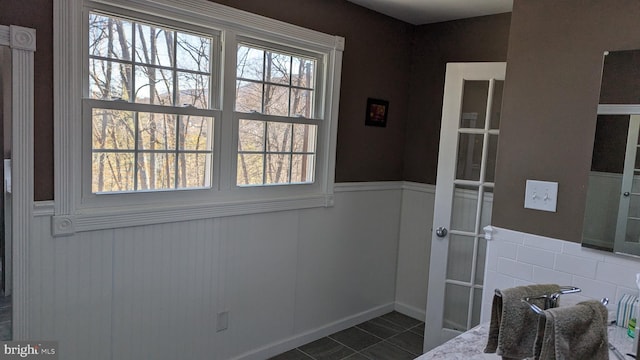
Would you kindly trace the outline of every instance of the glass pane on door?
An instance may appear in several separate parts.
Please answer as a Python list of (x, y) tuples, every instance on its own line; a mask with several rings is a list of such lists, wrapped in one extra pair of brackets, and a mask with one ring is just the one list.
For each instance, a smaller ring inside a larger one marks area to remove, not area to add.
[(485, 264), (486, 258), (487, 240), (482, 237), (477, 238), (477, 250), (477, 259), (475, 277), (475, 285), (483, 285), (484, 278)]
[(462, 133), (459, 134), (457, 156), (456, 179), (463, 180), (469, 180), (476, 181), (480, 180), (480, 170), (482, 159), (482, 155), (484, 135), (482, 134), (474, 134)]
[(468, 311), (469, 307), (470, 289), (467, 287), (448, 283), (446, 285), (445, 292), (443, 326), (445, 328), (462, 331), (466, 331), (467, 327)]
[(487, 159), (486, 169), (485, 176), (485, 182), (495, 182), (495, 169), (497, 156), (498, 140), (498, 135), (489, 135)]
[(483, 129), (485, 128), (485, 122), (489, 85), (489, 81), (483, 80), (464, 80), (464, 86), (460, 128)]
[(626, 232), (626, 236), (625, 241), (629, 243), (640, 243), (640, 220), (630, 219), (628, 219), (627, 222)]
[(487, 226), (491, 224), (491, 219), (493, 199), (493, 187), (484, 186), (483, 189), (484, 191), (483, 196), (481, 213), (480, 222), (480, 230)]
[(455, 280), (465, 282), (470, 282), (472, 274), (474, 247), (474, 237), (451, 234), (449, 241), (449, 251), (448, 255), (451, 260), (447, 262), (447, 280)]
[(476, 216), (478, 200), (478, 187), (455, 185), (454, 190), (451, 224), (451, 230), (456, 230), (470, 232), (474, 232), (476, 227)]
[(494, 80), (494, 88), (492, 102), (490, 124), (490, 129), (499, 129), (501, 115), (502, 93), (503, 95), (504, 81), (502, 80)]
[(474, 291), (473, 305), (473, 309), (471, 323), (469, 328), (475, 327), (475, 326), (479, 325), (480, 321), (480, 317), (482, 302), (482, 288), (476, 288), (472, 291)]

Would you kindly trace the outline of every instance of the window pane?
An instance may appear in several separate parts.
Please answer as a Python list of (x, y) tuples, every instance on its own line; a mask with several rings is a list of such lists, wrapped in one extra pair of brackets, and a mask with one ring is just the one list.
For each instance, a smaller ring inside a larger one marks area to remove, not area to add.
[(175, 154), (155, 153), (144, 152), (138, 155), (138, 161), (137, 165), (138, 169), (138, 190), (156, 190), (171, 189), (175, 187)]
[(173, 31), (154, 26), (137, 23), (135, 31), (136, 39), (135, 47), (136, 61), (146, 64), (153, 65), (158, 65), (168, 67), (173, 66), (173, 55), (174, 35)]
[(213, 118), (209, 117), (191, 116), (180, 116), (180, 139), (179, 150), (209, 150), (210, 148), (209, 139), (213, 140), (212, 124), (213, 126)]
[(254, 152), (256, 151), (261, 152), (265, 150), (265, 122), (261, 121), (247, 120), (239, 120), (239, 132), (238, 151)]
[(206, 154), (182, 153), (178, 155), (178, 181), (177, 188), (201, 188), (210, 186), (209, 176), (206, 164), (211, 162), (211, 154)]
[(130, 61), (131, 55), (132, 23), (122, 19), (90, 13), (89, 18), (89, 55), (92, 56)]
[(135, 69), (135, 77), (136, 87), (135, 93), (136, 95), (135, 102), (139, 103), (165, 105), (173, 105), (173, 78), (172, 71), (148, 67), (137, 66)]
[(262, 91), (263, 85), (259, 83), (244, 81), (237, 81), (236, 90), (236, 102), (235, 109), (239, 112), (262, 112)]
[(291, 62), (291, 57), (286, 55), (271, 52), (267, 52), (265, 60), (266, 60), (266, 67), (268, 78), (264, 80), (267, 82), (288, 85), (290, 84)]
[(139, 113), (138, 123), (138, 150), (176, 150), (176, 116), (169, 114), (147, 113)]
[(92, 165), (92, 192), (96, 193), (105, 192), (131, 191), (134, 190), (134, 153), (93, 152)]
[(291, 150), (292, 124), (287, 123), (267, 122), (267, 152), (290, 152)]
[(302, 153), (315, 153), (316, 147), (316, 137), (317, 127), (316, 125), (300, 124), (294, 124), (293, 127), (294, 132), (293, 141), (293, 152)]
[(289, 116), (289, 88), (284, 86), (280, 86), (265, 84), (264, 103), (264, 113), (270, 115)]
[(292, 62), (292, 85), (298, 87), (310, 88), (314, 88), (315, 80), (314, 76), (315, 74), (316, 61), (315, 60), (293, 57)]
[(238, 156), (237, 184), (241, 186), (244, 185), (259, 185), (263, 184), (264, 155), (260, 154), (250, 154), (240, 153)]
[(292, 154), (292, 166), (291, 183), (310, 183), (314, 182), (315, 155), (308, 155)]
[(264, 80), (263, 73), (264, 75), (264, 51), (259, 49), (252, 48), (245, 46), (239, 46), (237, 54), (237, 77), (243, 79), (248, 79), (262, 81)]
[(180, 69), (190, 70), (209, 73), (210, 69), (211, 38), (209, 38), (183, 33), (177, 33), (177, 53), (176, 57), (177, 63), (176, 67)]
[(209, 94), (210, 76), (192, 73), (179, 72), (177, 73), (178, 79), (178, 87), (176, 105), (179, 106), (191, 105), (201, 109), (209, 109), (209, 100), (208, 98)]
[(296, 117), (300, 117), (311, 118), (313, 106), (313, 91), (309, 90), (305, 90), (293, 88), (291, 91), (291, 103), (290, 116)]
[(291, 156), (290, 154), (267, 154), (267, 160), (266, 179), (265, 183), (270, 184), (281, 184), (290, 182), (289, 175), (290, 164)]
[(104, 99), (108, 100), (119, 99), (130, 100), (131, 73), (131, 66), (126, 64), (104, 60), (89, 59), (89, 97), (93, 99)]
[(119, 110), (99, 109), (95, 108), (92, 112), (92, 145), (93, 149), (135, 149), (135, 125), (133, 112)]

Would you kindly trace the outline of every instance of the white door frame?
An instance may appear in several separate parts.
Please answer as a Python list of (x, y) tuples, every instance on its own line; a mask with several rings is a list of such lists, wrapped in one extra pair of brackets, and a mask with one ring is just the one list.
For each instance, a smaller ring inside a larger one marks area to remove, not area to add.
[[(434, 217), (431, 250), (426, 317), (426, 326), (424, 344), (424, 351), (429, 350), (460, 333), (450, 330), (434, 331), (442, 329), (444, 309), (445, 279), (446, 275), (449, 235), (443, 238), (436, 235), (436, 228), (441, 227), (450, 228), (454, 189), (454, 184), (456, 165), (456, 155), (458, 147), (458, 130), (461, 113), (464, 80), (486, 80), (490, 78), (504, 79), (506, 63), (502, 62), (482, 63), (451, 63), (447, 64), (442, 116), (434, 210)], [(490, 122), (490, 118), (486, 115), (486, 121)], [(487, 112), (491, 110), (488, 105)], [(481, 201), (478, 206), (483, 206)]]

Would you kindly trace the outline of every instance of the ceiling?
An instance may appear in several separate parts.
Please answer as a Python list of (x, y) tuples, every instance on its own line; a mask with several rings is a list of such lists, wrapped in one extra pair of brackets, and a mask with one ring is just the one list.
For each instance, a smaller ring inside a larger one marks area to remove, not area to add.
[(348, 1), (401, 20), (416, 25), (487, 15), (509, 12), (512, 12), (513, 0), (348, 0)]

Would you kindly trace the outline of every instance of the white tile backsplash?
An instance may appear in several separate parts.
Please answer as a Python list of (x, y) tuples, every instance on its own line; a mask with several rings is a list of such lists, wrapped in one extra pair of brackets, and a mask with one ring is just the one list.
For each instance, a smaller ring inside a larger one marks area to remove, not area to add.
[(582, 289), (580, 295), (584, 296), (591, 299), (601, 299), (606, 298), (611, 299), (615, 298), (616, 291), (617, 287), (615, 284), (607, 282), (595, 280), (578, 276), (574, 276), (573, 281), (571, 285), (575, 286)]
[(542, 284), (571, 284), (573, 279), (573, 275), (566, 273), (554, 270), (551, 268), (547, 268), (536, 266), (534, 268), (533, 283)]
[(555, 253), (561, 252), (562, 248), (562, 244), (561, 244), (554, 240), (536, 235), (530, 234), (524, 234), (524, 245), (530, 247), (534, 247), (551, 251)]
[(528, 246), (518, 246), (517, 255), (517, 261), (525, 263), (549, 268), (553, 268), (554, 264), (554, 253), (550, 251), (536, 248)]
[(568, 296), (560, 303), (569, 304), (590, 299), (610, 298), (609, 309), (615, 309), (618, 299), (625, 293), (638, 293), (635, 283), (635, 274), (640, 272), (640, 259), (586, 248), (582, 248), (580, 244), (501, 228), (493, 227), (493, 239), (488, 241), (485, 277), (485, 284), (482, 309), (481, 321), (485, 322), (489, 320), (492, 296), (495, 288), (503, 288), (534, 283), (556, 283), (560, 285), (573, 285), (581, 288), (583, 292)]
[(598, 261), (591, 259), (583, 257), (564, 254), (555, 254), (555, 264), (554, 269), (559, 271), (564, 272), (575, 275), (581, 275), (590, 278), (595, 279), (597, 270)]
[(532, 265), (505, 258), (500, 258), (499, 256), (498, 261), (497, 272), (504, 274), (508, 274), (513, 278), (527, 281), (531, 281), (533, 278), (533, 267)]

